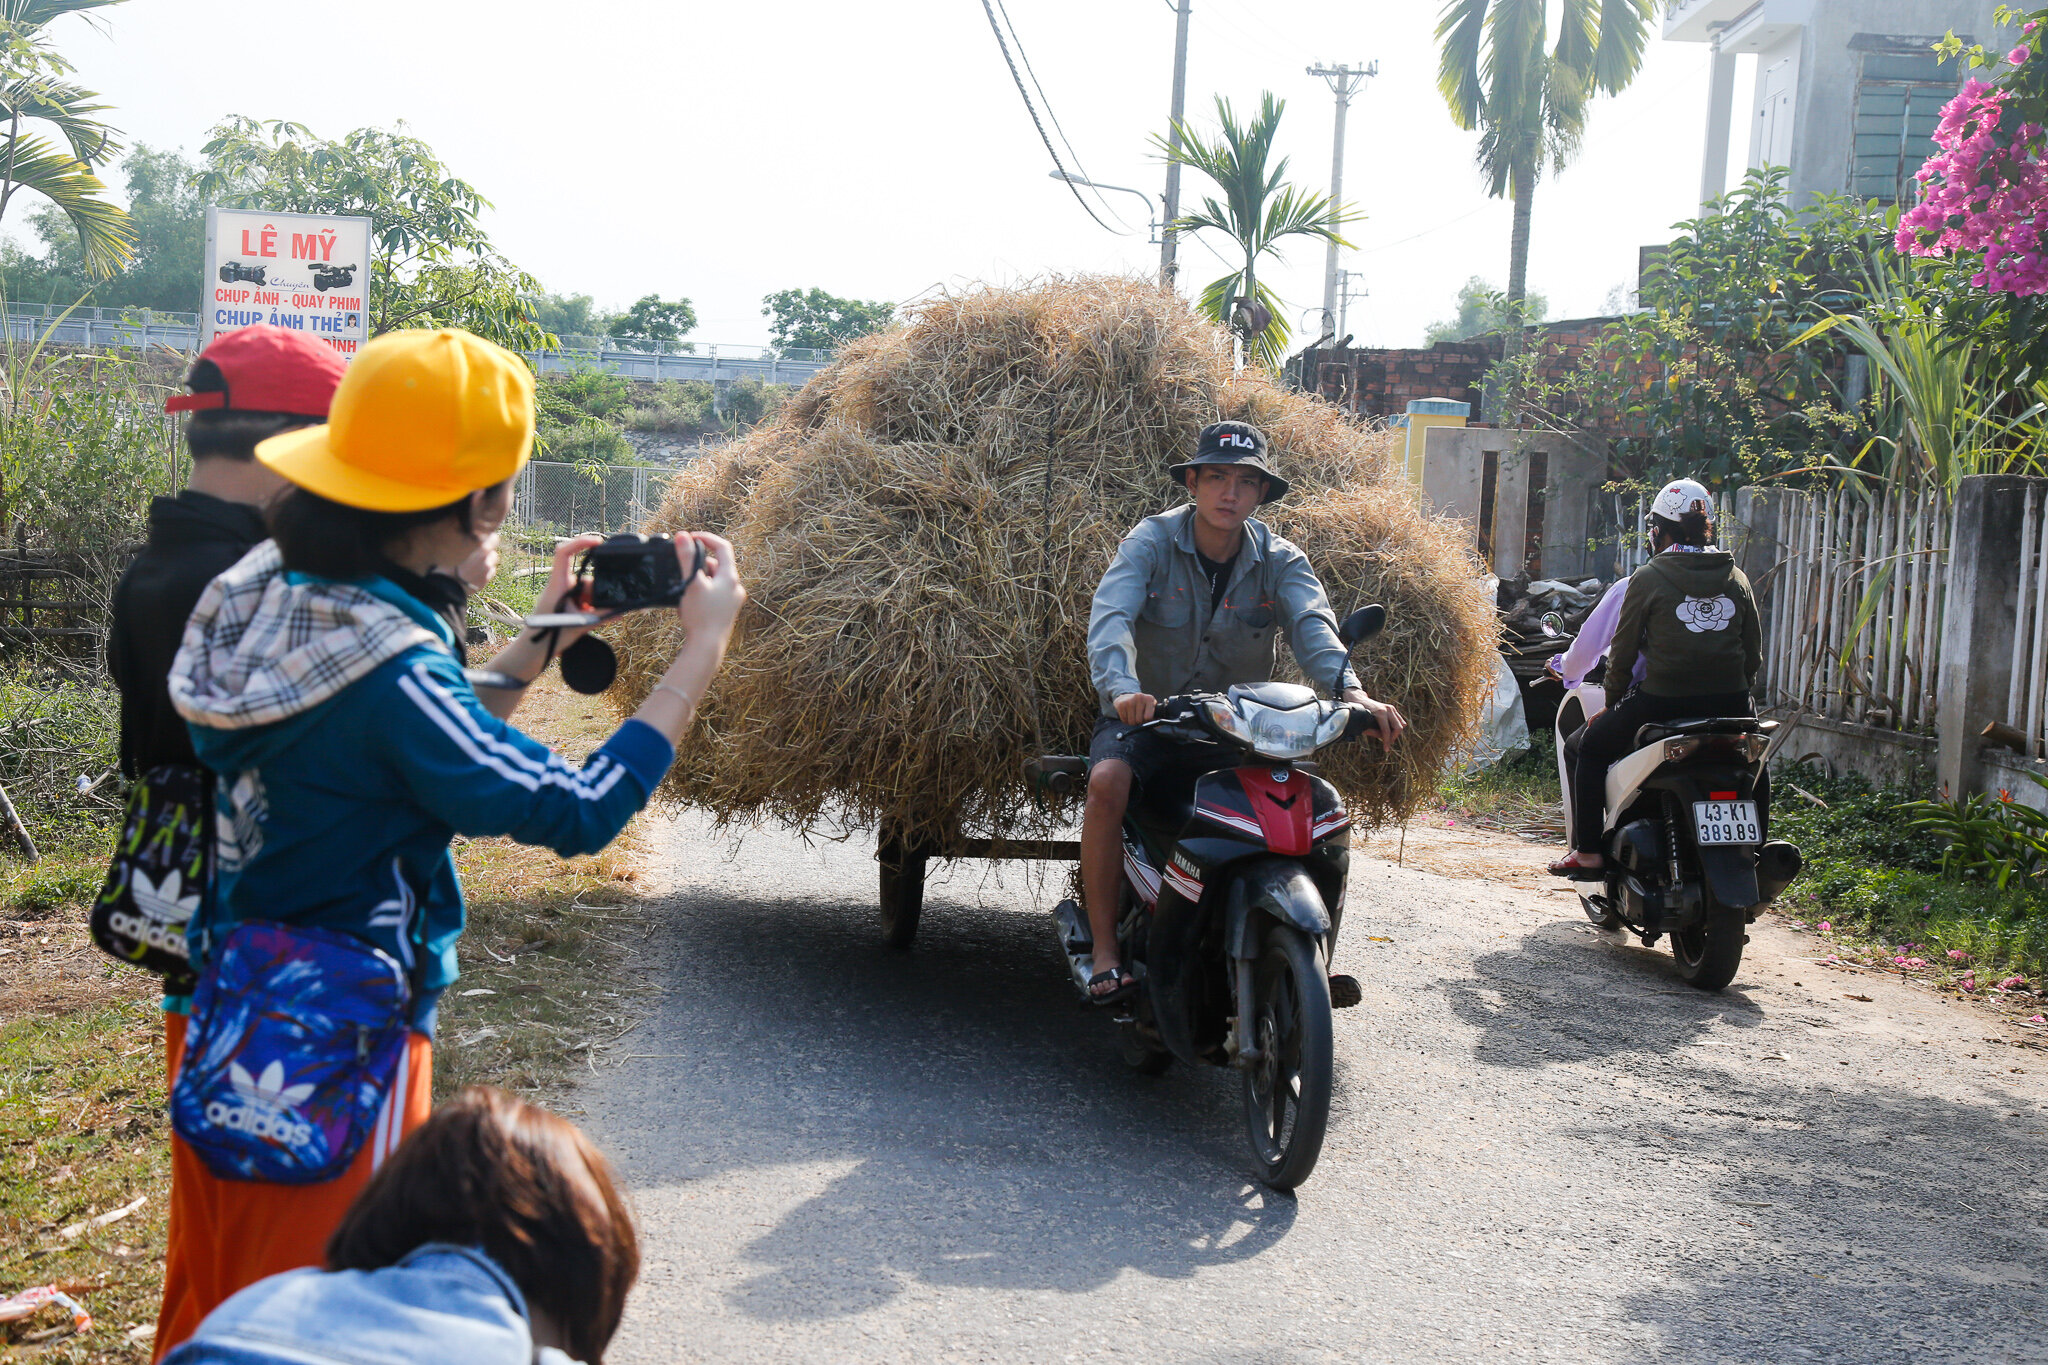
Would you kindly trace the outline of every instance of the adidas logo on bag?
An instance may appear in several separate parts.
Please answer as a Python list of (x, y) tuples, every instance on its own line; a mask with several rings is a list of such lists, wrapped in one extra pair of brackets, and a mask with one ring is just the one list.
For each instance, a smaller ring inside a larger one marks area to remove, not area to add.
[(112, 933), (132, 939), (140, 945), (160, 950), (189, 960), (189, 950), (182, 927), (169, 927), (117, 909), (108, 915), (107, 926)]
[(233, 1107), (218, 1099), (207, 1104), (205, 1114), (208, 1124), (299, 1148), (312, 1138), (312, 1127), (297, 1117), (296, 1106), (312, 1096), (315, 1087), (311, 1084), (285, 1085), (282, 1061), (272, 1060), (259, 1078), (254, 1078), (237, 1062), (230, 1062), (230, 1082), (245, 1103)]

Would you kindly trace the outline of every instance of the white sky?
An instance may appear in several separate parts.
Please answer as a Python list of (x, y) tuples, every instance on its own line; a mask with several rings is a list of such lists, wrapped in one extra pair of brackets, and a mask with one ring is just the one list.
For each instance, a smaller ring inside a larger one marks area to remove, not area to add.
[[(209, 125), (231, 113), (302, 121), (324, 136), (402, 119), (496, 205), (488, 226), (505, 252), (555, 291), (587, 293), (616, 308), (649, 291), (695, 300), (702, 342), (762, 343), (761, 296), (789, 286), (899, 301), (936, 288), (1062, 272), (1155, 272), (1158, 248), (1098, 229), (1055, 180), (976, 0), (745, 3), (591, 0), (579, 6), (500, 0), (358, 0), (342, 8), (197, 0), (134, 0), (106, 13), (106, 34), (67, 19), (59, 40), (87, 86), (103, 92), (130, 140), (197, 153)], [(1377, 60), (1381, 73), (1352, 104), (1344, 196), (1366, 212), (1344, 265), (1365, 272), (1370, 298), (1353, 304), (1350, 326), (1364, 345), (1414, 345), (1473, 273), (1504, 285), (1511, 209), (1484, 197), (1471, 161), (1473, 137), (1454, 128), (1435, 89), (1434, 3), (1423, 0), (1194, 0), (1188, 113), (1205, 120), (1218, 93), (1247, 113), (1268, 88), (1289, 102), (1279, 138), (1297, 181), (1327, 189), (1333, 100), (1306, 65)], [(1538, 189), (1530, 281), (1560, 318), (1596, 313), (1612, 287), (1633, 280), (1637, 250), (1696, 208), (1708, 76), (1706, 47), (1653, 40), (1643, 73), (1627, 93), (1598, 103), (1579, 163)], [(1164, 178), (1147, 138), (1166, 127), (1174, 19), (1167, 0), (1005, 0), (1054, 111), (1092, 177), (1158, 194)], [(1268, 276), (1296, 317), (1320, 305), (1323, 248), (1304, 238)], [(1215, 255), (1183, 239), (1184, 289), (1224, 273)], [(1134, 222), (1138, 200), (1114, 193), (1107, 198)], [(1752, 75), (1744, 66), (1735, 108), (1746, 109)], [(1184, 174), (1183, 206), (1205, 182)]]

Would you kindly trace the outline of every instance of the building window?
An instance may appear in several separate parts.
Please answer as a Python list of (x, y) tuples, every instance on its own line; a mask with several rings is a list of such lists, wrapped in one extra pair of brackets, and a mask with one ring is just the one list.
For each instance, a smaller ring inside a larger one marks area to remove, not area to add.
[(1862, 71), (1857, 90), (1848, 192), (1858, 198), (1888, 204), (1918, 200), (1916, 175), (1925, 160), (1938, 150), (1932, 138), (1942, 110), (1960, 87), (1953, 67), (1922, 47), (1918, 50), (1865, 51), (1862, 55)]

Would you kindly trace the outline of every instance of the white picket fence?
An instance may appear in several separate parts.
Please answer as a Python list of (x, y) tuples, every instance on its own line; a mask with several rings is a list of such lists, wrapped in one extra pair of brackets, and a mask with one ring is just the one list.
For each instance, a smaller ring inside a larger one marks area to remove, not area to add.
[(2048, 486), (2036, 485), (2029, 487), (2022, 525), (2015, 623), (2011, 661), (2011, 682), (2006, 713), (2010, 723), (2023, 732), (2027, 758), (2048, 758)]
[[(1754, 583), (1767, 614), (1761, 687), (1766, 706), (1883, 729), (1928, 735), (1933, 733), (1945, 587), (1944, 569), (1952, 527), (1952, 508), (1947, 497), (1930, 491), (1869, 498), (1836, 492), (1816, 495), (1776, 494), (1776, 562)], [(2039, 715), (2039, 645), (2034, 646), (2035, 705)]]

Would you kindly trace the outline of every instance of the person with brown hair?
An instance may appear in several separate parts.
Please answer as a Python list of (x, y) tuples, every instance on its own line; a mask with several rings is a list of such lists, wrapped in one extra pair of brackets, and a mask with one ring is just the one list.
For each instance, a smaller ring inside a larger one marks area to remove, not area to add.
[(563, 1365), (570, 1360), (601, 1365), (640, 1265), (635, 1229), (606, 1159), (573, 1123), (495, 1089), (471, 1086), (406, 1139), (363, 1189), (328, 1242), (325, 1270), (301, 1269), (272, 1276), (236, 1294), (211, 1313), (189, 1339), (166, 1357), (166, 1365), (393, 1365), (397, 1362), (461, 1361), (471, 1365)]

